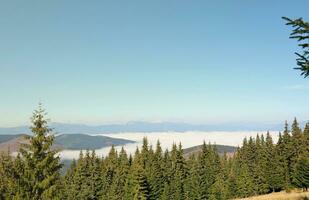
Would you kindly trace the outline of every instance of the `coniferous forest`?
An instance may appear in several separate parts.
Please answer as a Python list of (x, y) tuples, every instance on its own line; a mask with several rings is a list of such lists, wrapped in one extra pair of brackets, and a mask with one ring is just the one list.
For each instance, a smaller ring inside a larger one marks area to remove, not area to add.
[(5, 154), (1, 154), (0, 167), (0, 199), (64, 199), (75, 200), (96, 199), (153, 200), (160, 199), (164, 200), (201, 199), (223, 200), (269, 193), (276, 191), (287, 190), (294, 188), (299, 188), (303, 190), (308, 190), (309, 184), (309, 122), (302, 131), (296, 119), (292, 123), (291, 130), (286, 122), (283, 133), (279, 133), (279, 141), (275, 144), (269, 133), (265, 135), (258, 135), (254, 138), (245, 138), (241, 147), (232, 155), (219, 155), (216, 150), (216, 146), (204, 143), (199, 154), (192, 154), (189, 158), (185, 158), (181, 144), (174, 144), (170, 151), (162, 149), (159, 140), (155, 146), (148, 145), (147, 138), (144, 138), (142, 147), (136, 150), (135, 155), (128, 155), (124, 148), (118, 153), (113, 146), (106, 157), (98, 157), (94, 151), (81, 152), (78, 160), (74, 160), (68, 170), (63, 175), (59, 172), (62, 166), (57, 152), (51, 149), (54, 137), (47, 123), (43, 109), (39, 108), (33, 115), (31, 129), (34, 135), (30, 137), (30, 145), (24, 145), (19, 154), (15, 157)]

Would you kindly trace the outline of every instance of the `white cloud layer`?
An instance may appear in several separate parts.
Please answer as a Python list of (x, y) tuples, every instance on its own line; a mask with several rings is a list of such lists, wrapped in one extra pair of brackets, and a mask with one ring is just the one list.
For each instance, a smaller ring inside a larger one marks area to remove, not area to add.
[[(147, 137), (149, 144), (155, 147), (157, 140), (159, 140), (161, 144), (163, 150), (171, 148), (172, 144), (181, 142), (183, 147), (184, 148), (188, 148), (193, 146), (200, 145), (205, 141), (207, 143), (209, 142), (213, 144), (227, 145), (236, 146), (240, 146), (244, 138), (249, 136), (256, 137), (257, 133), (266, 135), (266, 131), (255, 132), (257, 131), (235, 132), (201, 132), (192, 131), (188, 132), (165, 132), (143, 133), (127, 133), (105, 134), (101, 135), (117, 138), (133, 140), (138, 143), (124, 145), (125, 150), (130, 154), (134, 154), (137, 146), (140, 148), (141, 147), (143, 138)], [(80, 151), (70, 150), (65, 150), (59, 153), (62, 159), (77, 159)], [(98, 156), (106, 156), (110, 150), (110, 146), (105, 148), (95, 150)], [(279, 132), (270, 132), (275, 142), (278, 140), (278, 136)], [(119, 152), (122, 146), (117, 146), (116, 148)]]

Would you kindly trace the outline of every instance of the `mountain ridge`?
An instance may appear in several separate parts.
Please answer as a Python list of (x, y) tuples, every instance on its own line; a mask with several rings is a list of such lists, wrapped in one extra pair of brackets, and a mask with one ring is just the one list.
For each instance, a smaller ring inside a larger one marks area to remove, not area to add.
[[(111, 133), (134, 132), (176, 132), (199, 131), (268, 131), (278, 131), (283, 129), (283, 123), (232, 123), (210, 124), (199, 124), (180, 123), (172, 122), (151, 122), (136, 121), (132, 122), (129, 122), (125, 124), (109, 124), (92, 126), (88, 125), (80, 124), (55, 123), (51, 123), (51, 128), (53, 128), (56, 134), (74, 134), (78, 133), (85, 134), (106, 134)], [(7, 135), (20, 134), (31, 134), (30, 130), (28, 126), (19, 126), (17, 127), (0, 127), (0, 135), (7, 134)], [(299, 123), (303, 127), (306, 122), (304, 121)]]

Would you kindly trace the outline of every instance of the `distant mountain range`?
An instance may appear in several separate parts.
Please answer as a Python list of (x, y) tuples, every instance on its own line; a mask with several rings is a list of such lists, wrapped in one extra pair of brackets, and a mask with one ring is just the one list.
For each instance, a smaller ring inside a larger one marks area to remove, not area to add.
[[(92, 126), (80, 124), (51, 123), (51, 127), (54, 128), (55, 133), (64, 134), (75, 134), (79, 133), (86, 134), (116, 133), (127, 132), (165, 132), (172, 131), (176, 132), (197, 131), (254, 131), (269, 130), (274, 131), (283, 130), (284, 122), (275, 124), (259, 123), (223, 123), (219, 124), (199, 125), (184, 123), (162, 122), (158, 123), (146, 122), (130, 122), (125, 124), (116, 124), (106, 125)], [(27, 126), (20, 126), (18, 127), (0, 128), (0, 135), (7, 134), (5, 135), (20, 134), (32, 134)], [(304, 126), (305, 122), (300, 122), (301, 126)]]

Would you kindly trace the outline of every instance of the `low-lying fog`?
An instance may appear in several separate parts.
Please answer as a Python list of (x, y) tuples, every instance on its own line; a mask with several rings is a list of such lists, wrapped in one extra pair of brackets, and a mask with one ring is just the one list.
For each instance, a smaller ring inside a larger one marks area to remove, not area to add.
[[(140, 148), (144, 137), (147, 137), (149, 144), (155, 147), (157, 140), (159, 140), (161, 144), (163, 150), (171, 148), (172, 144), (181, 142), (183, 148), (188, 148), (193, 146), (200, 145), (204, 142), (208, 143), (224, 145), (239, 146), (242, 144), (243, 138), (253, 136), (251, 137), (256, 137), (257, 133), (266, 135), (266, 131), (262, 131), (258, 132), (254, 131), (232, 132), (193, 132), (165, 132), (143, 133), (127, 133), (105, 134), (101, 135), (117, 138), (127, 139), (131, 140), (136, 141), (136, 143), (124, 145), (124, 147), (128, 154), (134, 154), (137, 146)], [(74, 150), (65, 150), (59, 153), (62, 159), (78, 159), (80, 151)], [(106, 148), (97, 149), (96, 154), (100, 156), (104, 156), (108, 154), (110, 147), (104, 147)], [(275, 142), (278, 140), (278, 132), (270, 132)], [(122, 146), (117, 146), (116, 148), (119, 152)]]

